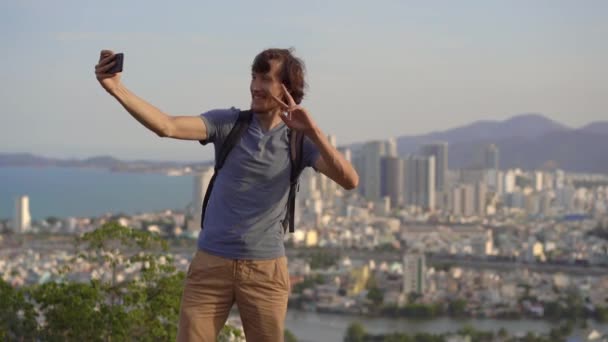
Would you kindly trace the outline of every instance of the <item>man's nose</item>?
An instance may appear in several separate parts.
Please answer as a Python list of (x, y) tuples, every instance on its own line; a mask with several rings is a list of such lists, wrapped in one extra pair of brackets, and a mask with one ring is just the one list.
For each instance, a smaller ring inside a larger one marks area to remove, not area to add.
[(255, 80), (252, 80), (251, 83), (251, 90), (254, 91), (262, 91), (263, 89), (263, 88), (260, 82)]

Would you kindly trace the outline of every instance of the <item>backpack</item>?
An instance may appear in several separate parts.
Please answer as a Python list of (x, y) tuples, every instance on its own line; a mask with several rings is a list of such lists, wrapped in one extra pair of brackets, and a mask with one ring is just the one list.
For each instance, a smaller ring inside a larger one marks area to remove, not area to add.
[[(288, 133), (289, 139), (289, 150), (291, 171), (290, 172), (290, 185), (287, 205), (287, 209), (285, 217), (282, 221), (282, 225), (285, 232), (288, 226), (290, 234), (294, 232), (294, 226), (295, 204), (296, 193), (299, 189), (299, 177), (303, 169), (302, 165), (303, 145), (303, 134), (297, 131), (289, 129)], [(228, 155), (235, 145), (239, 142), (242, 135), (248, 128), (253, 116), (251, 109), (245, 111), (240, 111), (237, 119), (231, 130), (225, 140), (215, 162), (214, 172), (207, 188), (202, 206), (201, 225), (201, 231), (203, 228), (203, 224), (206, 210), (216, 177), (219, 171), (223, 166)]]

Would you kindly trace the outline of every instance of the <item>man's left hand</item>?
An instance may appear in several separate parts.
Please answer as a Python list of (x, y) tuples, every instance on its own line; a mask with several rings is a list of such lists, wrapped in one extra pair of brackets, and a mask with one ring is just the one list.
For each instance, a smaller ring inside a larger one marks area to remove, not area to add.
[(317, 127), (311, 116), (305, 108), (297, 104), (289, 93), (285, 85), (282, 85), (284, 95), (288, 103), (286, 103), (277, 97), (271, 94), (274, 99), (286, 113), (280, 116), (281, 118), (290, 129), (300, 131), (309, 136), (315, 131)]

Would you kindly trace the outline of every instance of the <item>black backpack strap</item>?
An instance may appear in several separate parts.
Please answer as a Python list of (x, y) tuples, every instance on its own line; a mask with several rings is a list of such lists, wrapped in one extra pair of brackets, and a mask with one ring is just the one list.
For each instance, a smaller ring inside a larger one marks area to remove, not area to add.
[(244, 111), (240, 111), (237, 119), (231, 130), (224, 141), (215, 161), (214, 172), (208, 186), (203, 200), (201, 220), (201, 229), (203, 229), (203, 225), (205, 213), (212, 190), (218, 171), (222, 168), (228, 155), (233, 148), (239, 141), (243, 133), (248, 127), (254, 114), (249, 110)]
[(290, 171), (290, 185), (287, 206), (286, 214), (282, 223), (285, 232), (289, 225), (289, 232), (293, 234), (295, 223), (295, 202), (296, 194), (299, 189), (299, 177), (303, 169), (303, 146), (304, 136), (302, 133), (295, 130), (289, 130), (289, 149), (291, 170)]

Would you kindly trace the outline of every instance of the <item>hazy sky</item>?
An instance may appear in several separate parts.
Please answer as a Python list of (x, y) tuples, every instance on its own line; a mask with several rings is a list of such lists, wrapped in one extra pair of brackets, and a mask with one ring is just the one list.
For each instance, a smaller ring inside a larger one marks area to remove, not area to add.
[(129, 89), (168, 114), (197, 115), (212, 108), (249, 107), (250, 62), (257, 53), (267, 47), (294, 47), (307, 64), (309, 92), (304, 102), (324, 132), (337, 135), (339, 144), (406, 134), (419, 134), (449, 128), (482, 119), (501, 120), (520, 113), (536, 112), (573, 127), (608, 118), (608, 1), (423, 1), (275, 1), (213, 1), (18, 1), (0, 0), (0, 152), (27, 152), (56, 157), (81, 157), (104, 154), (126, 159), (184, 160), (192, 161), (211, 158), (213, 149), (194, 142), (160, 139), (135, 121), (96, 81), (93, 70), (102, 48), (125, 53), (123, 81)]

